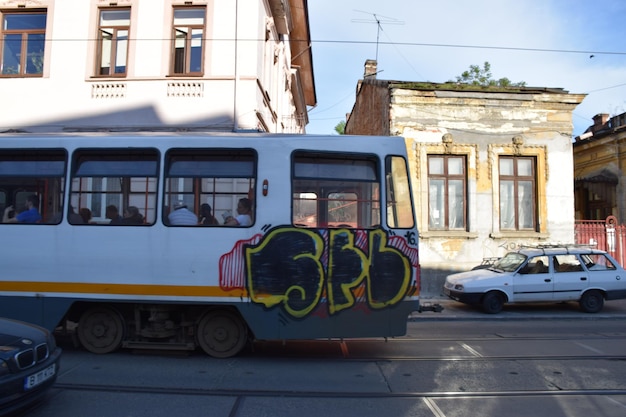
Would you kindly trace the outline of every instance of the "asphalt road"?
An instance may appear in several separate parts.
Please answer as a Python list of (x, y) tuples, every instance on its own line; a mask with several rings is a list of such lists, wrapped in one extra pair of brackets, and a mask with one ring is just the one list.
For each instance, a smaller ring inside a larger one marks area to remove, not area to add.
[(389, 416), (424, 417), (624, 417), (626, 411), (626, 301), (607, 302), (602, 313), (592, 314), (580, 312), (577, 303), (544, 303), (506, 306), (501, 314), (487, 315), (474, 307), (443, 299), (424, 301), (443, 304), (443, 313), (415, 313), (409, 318), (407, 336), (386, 341), (381, 339), (279, 342), (260, 342), (237, 358), (211, 359), (200, 352), (182, 353), (123, 350), (110, 355), (94, 355), (65, 342), (60, 374), (56, 384), (44, 401), (23, 413), (19, 417), (249, 417)]

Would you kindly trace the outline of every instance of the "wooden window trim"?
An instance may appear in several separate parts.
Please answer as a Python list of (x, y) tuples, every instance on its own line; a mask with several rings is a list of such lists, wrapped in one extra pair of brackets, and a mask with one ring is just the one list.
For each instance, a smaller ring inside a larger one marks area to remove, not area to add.
[[(170, 54), (170, 76), (186, 76), (199, 77), (204, 75), (204, 62), (206, 51), (206, 44), (205, 40), (207, 27), (206, 6), (195, 6), (173, 7), (172, 17), (171, 36), (172, 38)], [(205, 12), (202, 25), (195, 25), (191, 24), (179, 25), (175, 25), (176, 11), (185, 9), (201, 9)], [(195, 72), (190, 70), (191, 62), (191, 49), (192, 35), (194, 29), (202, 29), (202, 48), (200, 60), (201, 60), (201, 70)], [(188, 29), (184, 47), (185, 57), (184, 68), (183, 72), (176, 72), (176, 36), (177, 28), (184, 28)]]
[[(468, 216), (467, 209), (468, 205), (467, 178), (467, 157), (461, 153), (460, 155), (454, 154), (429, 154), (427, 166), (428, 178), (428, 183), (432, 179), (442, 179), (444, 182), (444, 195), (445, 199), (444, 206), (444, 228), (431, 228), (428, 222), (428, 230), (432, 232), (441, 232), (445, 231), (456, 232), (463, 232), (467, 231), (467, 222)], [(449, 220), (450, 214), (450, 204), (448, 192), (447, 193), (449, 180), (462, 180), (463, 198), (463, 214), (462, 227), (458, 228), (450, 228)], [(443, 158), (443, 174), (432, 174), (430, 171), (430, 162), (431, 158)], [(462, 165), (461, 174), (450, 174), (448, 171), (448, 161), (451, 159), (461, 159)], [(430, 186), (429, 188), (428, 211), (430, 214)]]
[[(35, 15), (37, 14), (46, 16), (46, 22), (47, 20), (47, 9), (17, 9), (15, 10), (0, 11), (0, 63), (3, 67), (4, 53), (4, 42), (6, 35), (12, 35), (20, 34), (22, 35), (20, 52), (21, 53), (20, 62), (20, 70), (18, 73), (10, 74), (4, 74), (0, 73), (0, 78), (43, 78), (45, 61), (45, 42), (47, 25), (42, 29), (34, 29), (30, 30), (26, 29), (12, 30), (4, 30), (3, 27), (5, 17), (11, 15)], [(26, 61), (28, 54), (22, 52), (27, 50), (28, 35), (35, 35), (37, 34), (44, 34), (44, 52), (42, 58), (42, 72), (33, 74), (25, 72), (27, 68)]]
[[(132, 20), (132, 11), (130, 7), (103, 8), (98, 8), (97, 19), (97, 43), (94, 67), (94, 78), (125, 78), (128, 76), (130, 41), (132, 21), (130, 22), (128, 26), (101, 26), (101, 13), (104, 11), (120, 11), (127, 10), (129, 13), (129, 21)], [(128, 33), (128, 38), (126, 52), (126, 68), (124, 73), (115, 73), (115, 67), (117, 51), (117, 34), (119, 30), (126, 30)], [(102, 28), (109, 28), (113, 29), (115, 34), (112, 38), (112, 45), (110, 53), (110, 58), (112, 65), (109, 69), (109, 74), (101, 74), (102, 50), (103, 43), (102, 32)]]

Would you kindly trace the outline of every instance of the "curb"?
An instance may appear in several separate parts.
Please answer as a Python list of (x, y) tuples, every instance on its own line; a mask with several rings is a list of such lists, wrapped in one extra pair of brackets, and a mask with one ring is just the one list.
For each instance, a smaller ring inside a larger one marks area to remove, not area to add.
[(505, 305), (503, 311), (497, 314), (488, 314), (483, 312), (479, 306), (468, 305), (450, 299), (438, 298), (420, 299), (420, 305), (426, 307), (438, 304), (443, 307), (443, 311), (439, 312), (428, 311), (411, 313), (408, 318), (408, 322), (418, 322), (426, 320), (435, 321), (470, 321), (474, 320), (491, 321), (518, 320), (516, 321), (531, 320), (626, 320), (626, 300), (614, 300), (605, 302), (603, 310), (598, 313), (587, 313), (580, 311), (577, 301), (563, 302), (517, 303)]

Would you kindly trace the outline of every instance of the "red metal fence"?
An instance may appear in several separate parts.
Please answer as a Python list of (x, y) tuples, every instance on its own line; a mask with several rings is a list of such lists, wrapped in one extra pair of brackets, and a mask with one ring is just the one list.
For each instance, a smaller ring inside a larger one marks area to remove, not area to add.
[(613, 216), (609, 216), (605, 221), (592, 221), (588, 220), (576, 221), (575, 228), (575, 239), (577, 244), (588, 244), (593, 245), (598, 249), (604, 250), (611, 254), (622, 266), (626, 265), (626, 225), (617, 225), (617, 219)]

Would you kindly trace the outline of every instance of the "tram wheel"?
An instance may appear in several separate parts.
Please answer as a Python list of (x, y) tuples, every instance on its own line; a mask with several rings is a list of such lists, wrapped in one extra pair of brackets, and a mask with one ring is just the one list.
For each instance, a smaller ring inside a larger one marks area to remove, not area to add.
[(107, 307), (94, 307), (85, 311), (80, 318), (77, 331), (79, 341), (85, 349), (93, 353), (104, 354), (112, 352), (118, 349), (122, 341), (124, 332), (124, 322), (120, 314), (114, 309)]
[(220, 358), (227, 358), (237, 355), (244, 347), (247, 341), (247, 327), (240, 317), (236, 314), (225, 310), (211, 310), (204, 314), (197, 325), (197, 341), (204, 352), (213, 357)]

